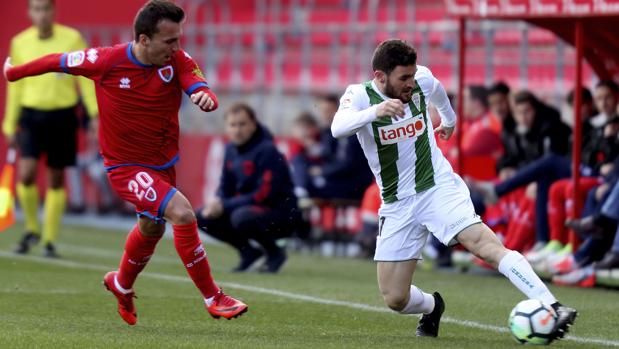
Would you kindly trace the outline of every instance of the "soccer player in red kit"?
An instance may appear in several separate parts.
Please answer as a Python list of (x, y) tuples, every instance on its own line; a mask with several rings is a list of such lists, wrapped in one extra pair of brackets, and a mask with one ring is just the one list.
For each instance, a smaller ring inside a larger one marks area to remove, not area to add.
[(200, 69), (191, 57), (180, 48), (181, 23), (184, 18), (183, 10), (170, 1), (151, 0), (139, 10), (134, 23), (135, 41), (110, 47), (94, 48), (68, 53), (51, 54), (22, 65), (12, 67), (8, 57), (4, 67), (5, 78), (10, 81), (51, 72), (63, 72), (75, 75), (81, 75), (94, 80), (100, 113), (100, 144), (110, 182), (119, 195), (136, 206), (139, 221), (128, 236), (118, 271), (111, 271), (104, 276), (104, 286), (115, 295), (118, 301), (118, 311), (124, 321), (133, 326), (138, 320), (133, 300), (135, 296), (132, 287), (136, 278), (146, 265), (165, 230), (165, 222), (170, 221), (173, 226), (175, 247), (187, 271), (204, 298), (208, 312), (214, 317), (234, 318), (247, 311), (247, 305), (223, 293), (213, 280), (205, 251), (199, 238), (194, 211), (186, 197), (175, 188), (175, 164), (178, 159), (178, 140), (179, 136), (178, 113), (183, 92), (190, 96), (191, 101), (205, 111), (217, 109), (217, 98), (209, 88)]

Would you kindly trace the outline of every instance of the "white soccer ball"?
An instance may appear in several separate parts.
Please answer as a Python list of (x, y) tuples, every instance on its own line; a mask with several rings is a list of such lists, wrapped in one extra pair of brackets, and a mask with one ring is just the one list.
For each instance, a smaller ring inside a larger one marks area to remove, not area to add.
[(551, 342), (551, 333), (557, 321), (557, 315), (552, 307), (538, 300), (532, 299), (528, 299), (520, 302), (514, 307), (509, 316), (509, 329), (515, 339), (522, 344), (531, 344), (546, 345)]

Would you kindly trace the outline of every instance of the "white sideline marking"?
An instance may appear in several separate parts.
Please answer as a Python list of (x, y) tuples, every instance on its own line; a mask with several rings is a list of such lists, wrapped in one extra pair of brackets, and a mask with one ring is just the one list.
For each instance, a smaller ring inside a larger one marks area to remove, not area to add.
[[(241, 284), (229, 282), (218, 282), (219, 285), (232, 288), (258, 293), (267, 294), (302, 301), (327, 305), (333, 305), (374, 312), (398, 314), (385, 308), (366, 304), (327, 299), (313, 296)], [(82, 263), (59, 259), (53, 259), (28, 255), (22, 256), (7, 252), (0, 251), (0, 257), (17, 261), (23, 260), (51, 265), (55, 265), (70, 268), (103, 271), (110, 271), (110, 266)], [(485, 324), (467, 320), (461, 320), (449, 317), (443, 317), (442, 322), (494, 332), (504, 333), (508, 332), (507, 328), (503, 327)], [(568, 340), (585, 344), (596, 344), (614, 347), (619, 347), (619, 341), (597, 338), (578, 337), (569, 335), (563, 340)], [(162, 280), (178, 282), (191, 282), (188, 277), (184, 277), (166, 274), (145, 272), (141, 276)]]

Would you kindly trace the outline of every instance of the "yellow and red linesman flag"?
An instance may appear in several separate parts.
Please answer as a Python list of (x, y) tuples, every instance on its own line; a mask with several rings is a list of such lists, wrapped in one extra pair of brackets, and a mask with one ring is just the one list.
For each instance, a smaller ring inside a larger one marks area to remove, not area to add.
[(7, 152), (6, 162), (0, 175), (0, 233), (14, 224), (14, 196), (13, 189), (14, 167), (16, 152), (14, 148), (10, 147)]

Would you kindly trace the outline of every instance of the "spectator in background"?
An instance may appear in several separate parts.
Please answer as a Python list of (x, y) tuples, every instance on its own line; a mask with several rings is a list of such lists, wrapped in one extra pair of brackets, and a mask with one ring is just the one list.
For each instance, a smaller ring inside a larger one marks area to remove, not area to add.
[(490, 112), (501, 121), (502, 129), (503, 132), (512, 132), (515, 128), (515, 123), (510, 105), (509, 97), (510, 89), (506, 83), (500, 81), (492, 85), (488, 91), (488, 104)]
[(318, 122), (311, 113), (303, 112), (294, 121), (292, 129), (292, 136), (298, 146), (291, 160), (291, 172), (295, 195), (299, 198), (299, 204), (302, 208), (306, 208), (312, 205), (308, 190), (306, 188), (312, 179), (309, 176), (309, 168), (313, 166), (318, 166), (322, 164), (323, 154), (320, 140), (320, 128)]
[[(510, 90), (508, 86), (503, 82), (501, 81), (496, 83), (489, 89), (488, 96), (488, 101), (490, 112), (500, 119), (502, 125), (501, 134), (501, 142), (504, 146), (508, 139), (512, 139), (515, 135), (516, 123), (514, 119), (510, 104), (509, 96)], [(497, 164), (497, 171), (499, 179), (506, 179), (513, 175), (513, 170), (508, 167)]]
[(476, 85), (470, 85), (464, 92), (464, 109), (465, 125), (463, 126), (462, 145), (462, 151), (464, 156), (488, 156), (498, 158), (502, 152), (502, 148), (500, 136), (502, 128), (501, 120), (496, 116), (488, 111), (488, 91), (485, 87)]
[(568, 126), (561, 121), (558, 112), (543, 104), (531, 93), (527, 91), (521, 91), (514, 96), (514, 115), (516, 123), (516, 132), (510, 137), (504, 140), (506, 152), (499, 162), (499, 166), (518, 169), (513, 176), (496, 184), (491, 182), (471, 181), (472, 187), (482, 193), (488, 202), (495, 203), (498, 198), (511, 192), (521, 187), (536, 182), (536, 200), (535, 205), (536, 227), (536, 241), (542, 242), (545, 246), (549, 239), (547, 213), (548, 190), (551, 184), (557, 179), (569, 177), (570, 173), (570, 160), (567, 156), (569, 149), (569, 136), (571, 132)]
[[(500, 119), (488, 111), (488, 92), (485, 87), (477, 85), (471, 85), (465, 89), (463, 95), (464, 113), (463, 118), (461, 151), (464, 158), (464, 164), (474, 161), (473, 157), (482, 158), (490, 158), (489, 165), (487, 161), (483, 163), (483, 167), (494, 167), (494, 161), (500, 157), (502, 153), (501, 134), (502, 125)], [(453, 168), (457, 170), (458, 160), (458, 137), (453, 137), (446, 141), (439, 141), (438, 144)], [(481, 167), (470, 166), (459, 170), (474, 177), (480, 176), (477, 170)], [(475, 206), (480, 206), (475, 197), (473, 198)], [(456, 133), (461, 131), (455, 130)]]
[[(231, 245), (238, 250), (241, 259), (239, 264), (234, 270), (240, 272), (250, 270), (266, 253), (266, 272), (277, 273), (287, 259), (285, 251), (277, 245), (276, 240), (291, 235), (301, 222), (301, 215), (296, 202), (288, 167), (283, 155), (277, 150), (270, 132), (257, 121), (254, 110), (246, 104), (239, 103), (231, 106), (225, 114), (226, 133), (231, 142), (226, 146), (220, 185), (217, 193), (217, 197), (196, 212), (199, 227), (208, 234)], [(251, 246), (250, 240), (257, 242), (262, 249)]]
[[(295, 182), (295, 186), (304, 188), (309, 198), (323, 199), (327, 200), (336, 199), (361, 200), (366, 189), (372, 183), (372, 174), (366, 162), (365, 157), (356, 136), (352, 136), (340, 139), (336, 139), (331, 135), (330, 126), (339, 106), (339, 97), (332, 95), (319, 97), (318, 106), (322, 126), (320, 133), (320, 154), (313, 163), (306, 164), (306, 174), (295, 173), (295, 178), (303, 178), (303, 181)], [(301, 165), (294, 168), (302, 168)]]
[[(78, 77), (57, 73), (51, 73), (25, 79), (8, 85), (6, 109), (3, 124), (3, 132), (10, 147), (18, 147), (21, 155), (18, 163), (19, 175), (16, 191), (18, 199), (24, 213), (26, 231), (14, 252), (25, 255), (42, 237), (45, 248), (45, 257), (58, 257), (55, 246), (66, 201), (64, 169), (76, 163), (77, 132), (78, 124), (76, 110), (80, 96), (86, 105), (89, 116), (94, 118), (98, 113), (94, 84), (83, 77)], [(74, 29), (54, 23), (55, 7), (53, 0), (28, 0), (28, 13), (33, 25), (13, 38), (10, 45), (10, 56), (13, 64), (17, 65), (31, 61), (44, 55), (59, 52), (68, 52), (85, 49), (86, 45), (80, 34)], [(47, 157), (47, 178), (48, 188), (45, 196), (43, 230), (38, 219), (39, 193), (36, 183), (38, 160), (44, 153)]]

